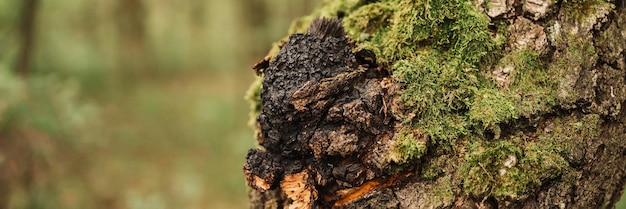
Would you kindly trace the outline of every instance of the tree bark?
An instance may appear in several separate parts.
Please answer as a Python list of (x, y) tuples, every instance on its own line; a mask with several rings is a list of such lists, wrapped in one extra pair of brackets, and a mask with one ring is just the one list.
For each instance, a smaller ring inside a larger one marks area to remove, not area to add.
[(20, 50), (18, 58), (17, 63), (16, 69), (18, 74), (22, 76), (26, 76), (30, 70), (30, 66), (31, 58), (33, 53), (35, 38), (35, 32), (37, 8), (40, 0), (24, 0), (21, 6), (21, 19), (19, 28), (20, 36)]
[[(263, 79), (250, 90), (260, 147), (249, 151), (244, 171), (251, 190), (250, 201), (252, 208), (610, 208), (620, 199), (626, 179), (626, 111), (621, 108), (626, 100), (626, 14), (623, 1), (583, 0), (574, 1), (508, 0), (468, 1), (420, 1), (400, 0), (378, 1), (346, 1), (325, 2), (310, 16), (295, 21), (291, 30), (296, 32), (254, 67)], [(313, 19), (318, 16), (335, 16), (339, 18)]]

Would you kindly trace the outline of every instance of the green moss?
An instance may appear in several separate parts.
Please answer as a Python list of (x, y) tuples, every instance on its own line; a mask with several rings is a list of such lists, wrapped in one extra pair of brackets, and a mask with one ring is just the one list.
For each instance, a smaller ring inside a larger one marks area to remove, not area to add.
[[(595, 52), (595, 48), (593, 44), (593, 40), (589, 39), (583, 39), (576, 37), (568, 37), (568, 43), (567, 47), (565, 51), (565, 57), (574, 65), (582, 66), (583, 69), (588, 69), (594, 66), (596, 62), (589, 62), (592, 61), (597, 60), (597, 53)], [(564, 61), (563, 59), (558, 61)], [(558, 62), (562, 65), (563, 63)]]
[(583, 81), (580, 86), (577, 86), (577, 80), (582, 72), (593, 69), (598, 59), (595, 49), (599, 43), (594, 43), (596, 40), (601, 42), (601, 38), (593, 38), (591, 31), (601, 18), (605, 18), (610, 14), (615, 7), (615, 5), (604, 0), (569, 0), (563, 2), (561, 8), (561, 13), (566, 14), (561, 23), (556, 22), (552, 29), (551, 38), (558, 51), (555, 54), (555, 59), (550, 67), (551, 75), (555, 75), (554, 79), (558, 81), (557, 94), (558, 101), (560, 105), (566, 108), (573, 108), (575, 102), (586, 97), (593, 96), (592, 90), (585, 88), (592, 84)]
[[(558, 117), (545, 128), (537, 130), (533, 135), (537, 138), (530, 139), (521, 132), (505, 141), (486, 142), (475, 138), (468, 146), (468, 153), (463, 164), (461, 175), (463, 182), (463, 189), (468, 195), (479, 197), (491, 195), (498, 200), (525, 198), (532, 189), (540, 187), (546, 180), (558, 178), (567, 172), (571, 172), (570, 161), (581, 155), (573, 147), (599, 136), (598, 126), (602, 123), (599, 115), (591, 114), (579, 117), (575, 116)], [(578, 151), (584, 152), (584, 148)]]
[(574, 17), (577, 21), (581, 21), (591, 15), (595, 14), (597, 9), (605, 7), (613, 8), (613, 5), (604, 0), (564, 0), (561, 7), (565, 14)]
[(463, 189), (468, 195), (481, 198), (490, 195), (498, 200), (513, 199), (519, 199), (525, 197), (529, 191), (533, 188), (539, 187), (544, 180), (556, 178), (569, 168), (569, 164), (565, 161), (563, 157), (555, 153), (550, 146), (540, 143), (522, 141), (518, 136), (507, 141), (500, 141), (490, 142), (478, 141), (469, 146), (470, 150), (463, 168), (462, 176), (463, 180)]
[(537, 143), (526, 143), (524, 150), (525, 156), (520, 162), (520, 166), (531, 180), (533, 180), (533, 184), (540, 186), (542, 181), (540, 180), (549, 179), (554, 179), (569, 169), (569, 164), (562, 156), (558, 154), (561, 150), (553, 146), (553, 144), (545, 143), (545, 141), (541, 141)]
[(571, 162), (576, 162), (580, 160), (584, 154), (586, 147), (584, 146), (589, 141), (599, 136), (599, 127), (602, 121), (599, 115), (595, 114), (589, 114), (581, 117), (569, 116), (555, 119), (548, 127), (549, 131), (542, 132), (538, 131), (537, 135), (538, 143), (541, 143), (548, 147), (555, 153), (557, 153), (562, 156), (567, 160)]
[(419, 158), (426, 153), (427, 149), (427, 137), (418, 131), (411, 129), (403, 129), (394, 136), (395, 145), (392, 150), (391, 157), (390, 159), (394, 162), (400, 164), (404, 164), (412, 161)]
[(595, 114), (589, 114), (583, 116), (579, 118), (573, 116), (557, 119), (554, 122), (555, 126), (552, 135), (553, 138), (557, 138), (563, 141), (573, 142), (577, 139), (590, 139), (599, 136), (599, 130), (598, 128), (602, 121), (599, 115)]
[[(472, 124), (467, 115), (467, 111), (475, 96), (476, 92), (485, 80), (481, 80), (479, 73), (478, 63), (494, 45), (488, 33), (488, 19), (485, 15), (475, 11), (471, 3), (464, 1), (399, 1), (380, 2), (373, 7), (382, 9), (376, 11), (389, 11), (391, 15), (378, 12), (368, 18), (359, 14), (359, 19), (368, 19), (379, 25), (386, 26), (383, 20), (387, 20), (388, 26), (374, 32), (370, 41), (362, 41), (357, 44), (364, 48), (370, 48), (375, 52), (380, 63), (391, 67), (394, 78), (405, 86), (404, 91), (400, 93), (403, 104), (414, 112), (416, 116), (412, 122), (415, 127), (421, 129), (432, 138), (435, 144), (449, 146), (459, 136), (469, 133)], [(372, 32), (368, 24), (352, 24), (357, 27), (349, 30)]]
[(486, 54), (489, 47), (490, 39), (486, 29), (489, 23), (487, 16), (476, 11), (470, 3), (465, 1), (456, 1), (439, 0), (435, 1), (393, 1), (389, 2), (395, 7), (389, 28), (385, 33), (378, 34), (382, 37), (382, 43), (376, 47), (382, 49), (378, 54), (382, 63), (392, 63), (399, 60), (410, 60), (418, 51), (434, 49), (440, 53), (442, 59), (448, 62), (456, 62), (454, 67), (463, 68), (472, 67)]
[[(468, 134), (470, 123), (466, 114), (452, 114), (455, 113), (463, 113), (471, 102), (479, 84), (478, 77), (471, 73), (465, 73), (463, 69), (459, 69), (452, 66), (441, 66), (445, 61), (438, 59), (439, 53), (433, 50), (428, 52), (424, 51), (409, 61), (405, 60), (398, 61), (393, 67), (394, 71), (394, 78), (405, 86), (400, 98), (401, 102), (415, 113), (416, 117), (412, 121), (414, 126), (419, 128), (432, 137), (435, 144), (450, 144), (455, 139), (461, 135)], [(474, 71), (469, 68), (468, 71)]]
[(450, 161), (450, 156), (444, 156), (446, 155), (442, 156), (438, 156), (434, 158), (428, 160), (425, 164), (421, 166), (421, 177), (426, 180), (434, 180), (439, 177), (439, 176), (445, 172), (446, 165), (449, 165), (453, 163), (451, 162)]
[[(503, 184), (507, 180), (502, 178), (498, 173), (499, 169), (505, 168), (504, 164), (507, 159), (512, 158), (518, 159), (522, 154), (522, 150), (518, 147), (511, 143), (506, 141), (500, 141), (484, 144), (481, 140), (477, 140), (468, 145), (469, 153), (463, 168), (463, 190), (469, 195), (476, 197), (483, 197), (493, 193), (492, 190), (496, 189), (500, 190), (508, 185)], [(504, 191), (498, 191), (501, 193)]]
[(581, 38), (569, 35), (565, 35), (562, 41), (567, 42), (563, 55), (557, 58), (550, 67), (549, 70), (553, 72), (549, 73), (557, 77), (551, 78), (559, 82), (558, 90), (556, 93), (558, 102), (563, 105), (567, 105), (573, 103), (578, 99), (575, 87), (576, 81), (580, 76), (580, 72), (583, 70), (592, 68), (598, 59), (593, 42), (590, 38)]
[(512, 96), (509, 94), (505, 94), (495, 89), (484, 88), (477, 91), (474, 101), (470, 107), (469, 114), (470, 120), (482, 124), (483, 128), (493, 127), (500, 122), (518, 118), (518, 114), (514, 105)]
[(372, 1), (364, 0), (325, 0), (320, 9), (315, 10), (311, 16), (318, 16), (331, 17), (338, 16), (339, 13), (343, 13), (345, 14), (350, 13), (356, 8), (362, 5)]
[(452, 187), (453, 184), (450, 176), (445, 176), (440, 178), (435, 182), (434, 187), (429, 190), (430, 195), (428, 195), (427, 205), (436, 205), (444, 203), (451, 203), (455, 200), (454, 191)]
[(540, 60), (537, 52), (525, 49), (526, 50), (515, 51), (504, 56), (499, 62), (498, 67), (504, 68), (509, 67), (513, 68), (512, 72), (509, 77), (510, 83), (500, 90), (504, 93), (515, 97), (513, 100), (513, 104), (519, 115), (529, 118), (534, 115), (544, 112), (549, 112), (556, 103), (555, 89), (557, 85), (547, 74), (547, 67), (543, 66)]
[(357, 42), (367, 45), (369, 40), (371, 43), (371, 37), (376, 37), (377, 39), (370, 45), (378, 45), (383, 43), (380, 39), (385, 32), (384, 28), (387, 28), (390, 23), (389, 21), (393, 14), (394, 7), (386, 3), (377, 2), (379, 3), (374, 3), (360, 7), (354, 11), (347, 17), (343, 20), (348, 36), (356, 38)]

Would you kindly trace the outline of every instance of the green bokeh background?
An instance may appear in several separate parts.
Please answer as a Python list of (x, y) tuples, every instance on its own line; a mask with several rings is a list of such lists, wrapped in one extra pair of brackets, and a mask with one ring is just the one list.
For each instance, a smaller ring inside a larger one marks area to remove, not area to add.
[[(247, 150), (256, 144), (252, 131), (248, 126), (248, 105), (243, 98), (247, 88), (254, 78), (251, 66), (262, 58), (274, 42), (284, 37), (292, 19), (309, 13), (322, 0), (195, 0), (174, 1), (170, 0), (40, 0), (36, 8), (32, 50), (28, 54), (30, 67), (23, 77), (16, 72), (24, 35), (19, 29), (23, 23), (20, 10), (26, 0), (1, 0), (0, 5), (0, 208), (130, 208), (134, 209), (189, 208), (248, 208), (246, 189), (242, 168)], [(624, 201), (616, 208), (626, 208)]]
[(168, 0), (40, 0), (36, 10), (29, 73), (23, 77), (15, 72), (24, 36), (19, 29), (22, 24), (21, 9), (26, 0), (1, 0), (0, 5), (0, 208), (244, 208), (248, 207), (245, 181), (242, 170), (247, 150), (255, 145), (254, 132), (247, 126), (249, 106), (244, 99), (245, 92), (254, 78), (253, 65), (264, 57), (272, 43), (284, 37), (293, 18), (309, 13), (319, 1), (301, 0), (195, 0), (174, 1)]

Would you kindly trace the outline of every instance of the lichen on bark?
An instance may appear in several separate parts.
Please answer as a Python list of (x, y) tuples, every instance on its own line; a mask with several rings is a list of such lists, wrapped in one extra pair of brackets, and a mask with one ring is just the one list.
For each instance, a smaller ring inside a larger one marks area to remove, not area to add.
[[(346, 131), (337, 130), (334, 135), (318, 130), (310, 141), (327, 151), (311, 150), (313, 156), (323, 162), (327, 153), (335, 153), (329, 165), (341, 164), (370, 174), (358, 181), (331, 179), (323, 185), (344, 185), (332, 189), (313, 182), (322, 194), (339, 194), (343, 192), (362, 195), (340, 205), (346, 207), (377, 206), (375, 201), (381, 201), (379, 207), (425, 208), (462, 206), (488, 208), (608, 207), (618, 200), (626, 178), (626, 158), (623, 154), (626, 149), (626, 114), (622, 107), (626, 98), (625, 70), (626, 18), (623, 2), (608, 0), (552, 1), (530, 1), (402, 0), (375, 1), (361, 0), (326, 1), (309, 16), (294, 20), (290, 33), (303, 33), (315, 16), (340, 17), (352, 45), (348, 54), (368, 54), (377, 69), (391, 74), (379, 74), (375, 81), (379, 84), (386, 79), (388, 89), (377, 94), (388, 99), (378, 106), (384, 110), (367, 117), (394, 116), (385, 123), (384, 131), (346, 138)], [(343, 200), (323, 198), (322, 195), (312, 205), (332, 205)], [(267, 63), (280, 63), (274, 60), (280, 48), (278, 43), (266, 58)], [(346, 101), (341, 107), (371, 106), (366, 99), (362, 103)], [(367, 156), (366, 162), (353, 162), (353, 155), (358, 148), (360, 155)], [(301, 97), (310, 104), (325, 100), (310, 95)], [(251, 195), (269, 197), (276, 193), (254, 191)], [(346, 124), (358, 124), (359, 119), (343, 116)], [(356, 145), (364, 136), (372, 144)], [(372, 128), (367, 125), (356, 126), (358, 130)], [(252, 203), (255, 207), (266, 203), (258, 201)], [(302, 88), (304, 82), (289, 88)], [(255, 104), (272, 100), (259, 99)], [(260, 128), (267, 132), (272, 127)]]

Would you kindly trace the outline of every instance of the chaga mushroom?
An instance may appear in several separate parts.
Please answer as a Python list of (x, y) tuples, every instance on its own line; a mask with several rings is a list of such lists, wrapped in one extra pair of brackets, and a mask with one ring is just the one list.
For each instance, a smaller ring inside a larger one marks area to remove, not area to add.
[[(330, 207), (341, 199), (339, 203), (346, 202), (347, 191), (356, 190), (360, 188), (380, 188), (381, 181), (391, 176), (381, 165), (388, 161), (380, 158), (385, 155), (371, 155), (371, 150), (390, 150), (382, 146), (381, 140), (388, 140), (394, 131), (396, 120), (387, 104), (392, 104), (393, 92), (389, 83), (388, 73), (377, 66), (372, 53), (363, 52), (353, 53), (354, 45), (345, 35), (340, 20), (334, 18), (328, 19), (322, 18), (314, 20), (306, 34), (292, 34), (279, 53), (271, 62), (263, 64), (263, 83), (261, 93), (262, 109), (256, 120), (261, 130), (257, 140), (263, 149), (253, 149), (248, 153), (247, 162), (244, 168), (249, 186), (260, 192), (280, 190), (283, 194), (279, 204), (285, 207), (311, 207), (315, 206)], [(353, 197), (355, 193), (348, 193)]]

